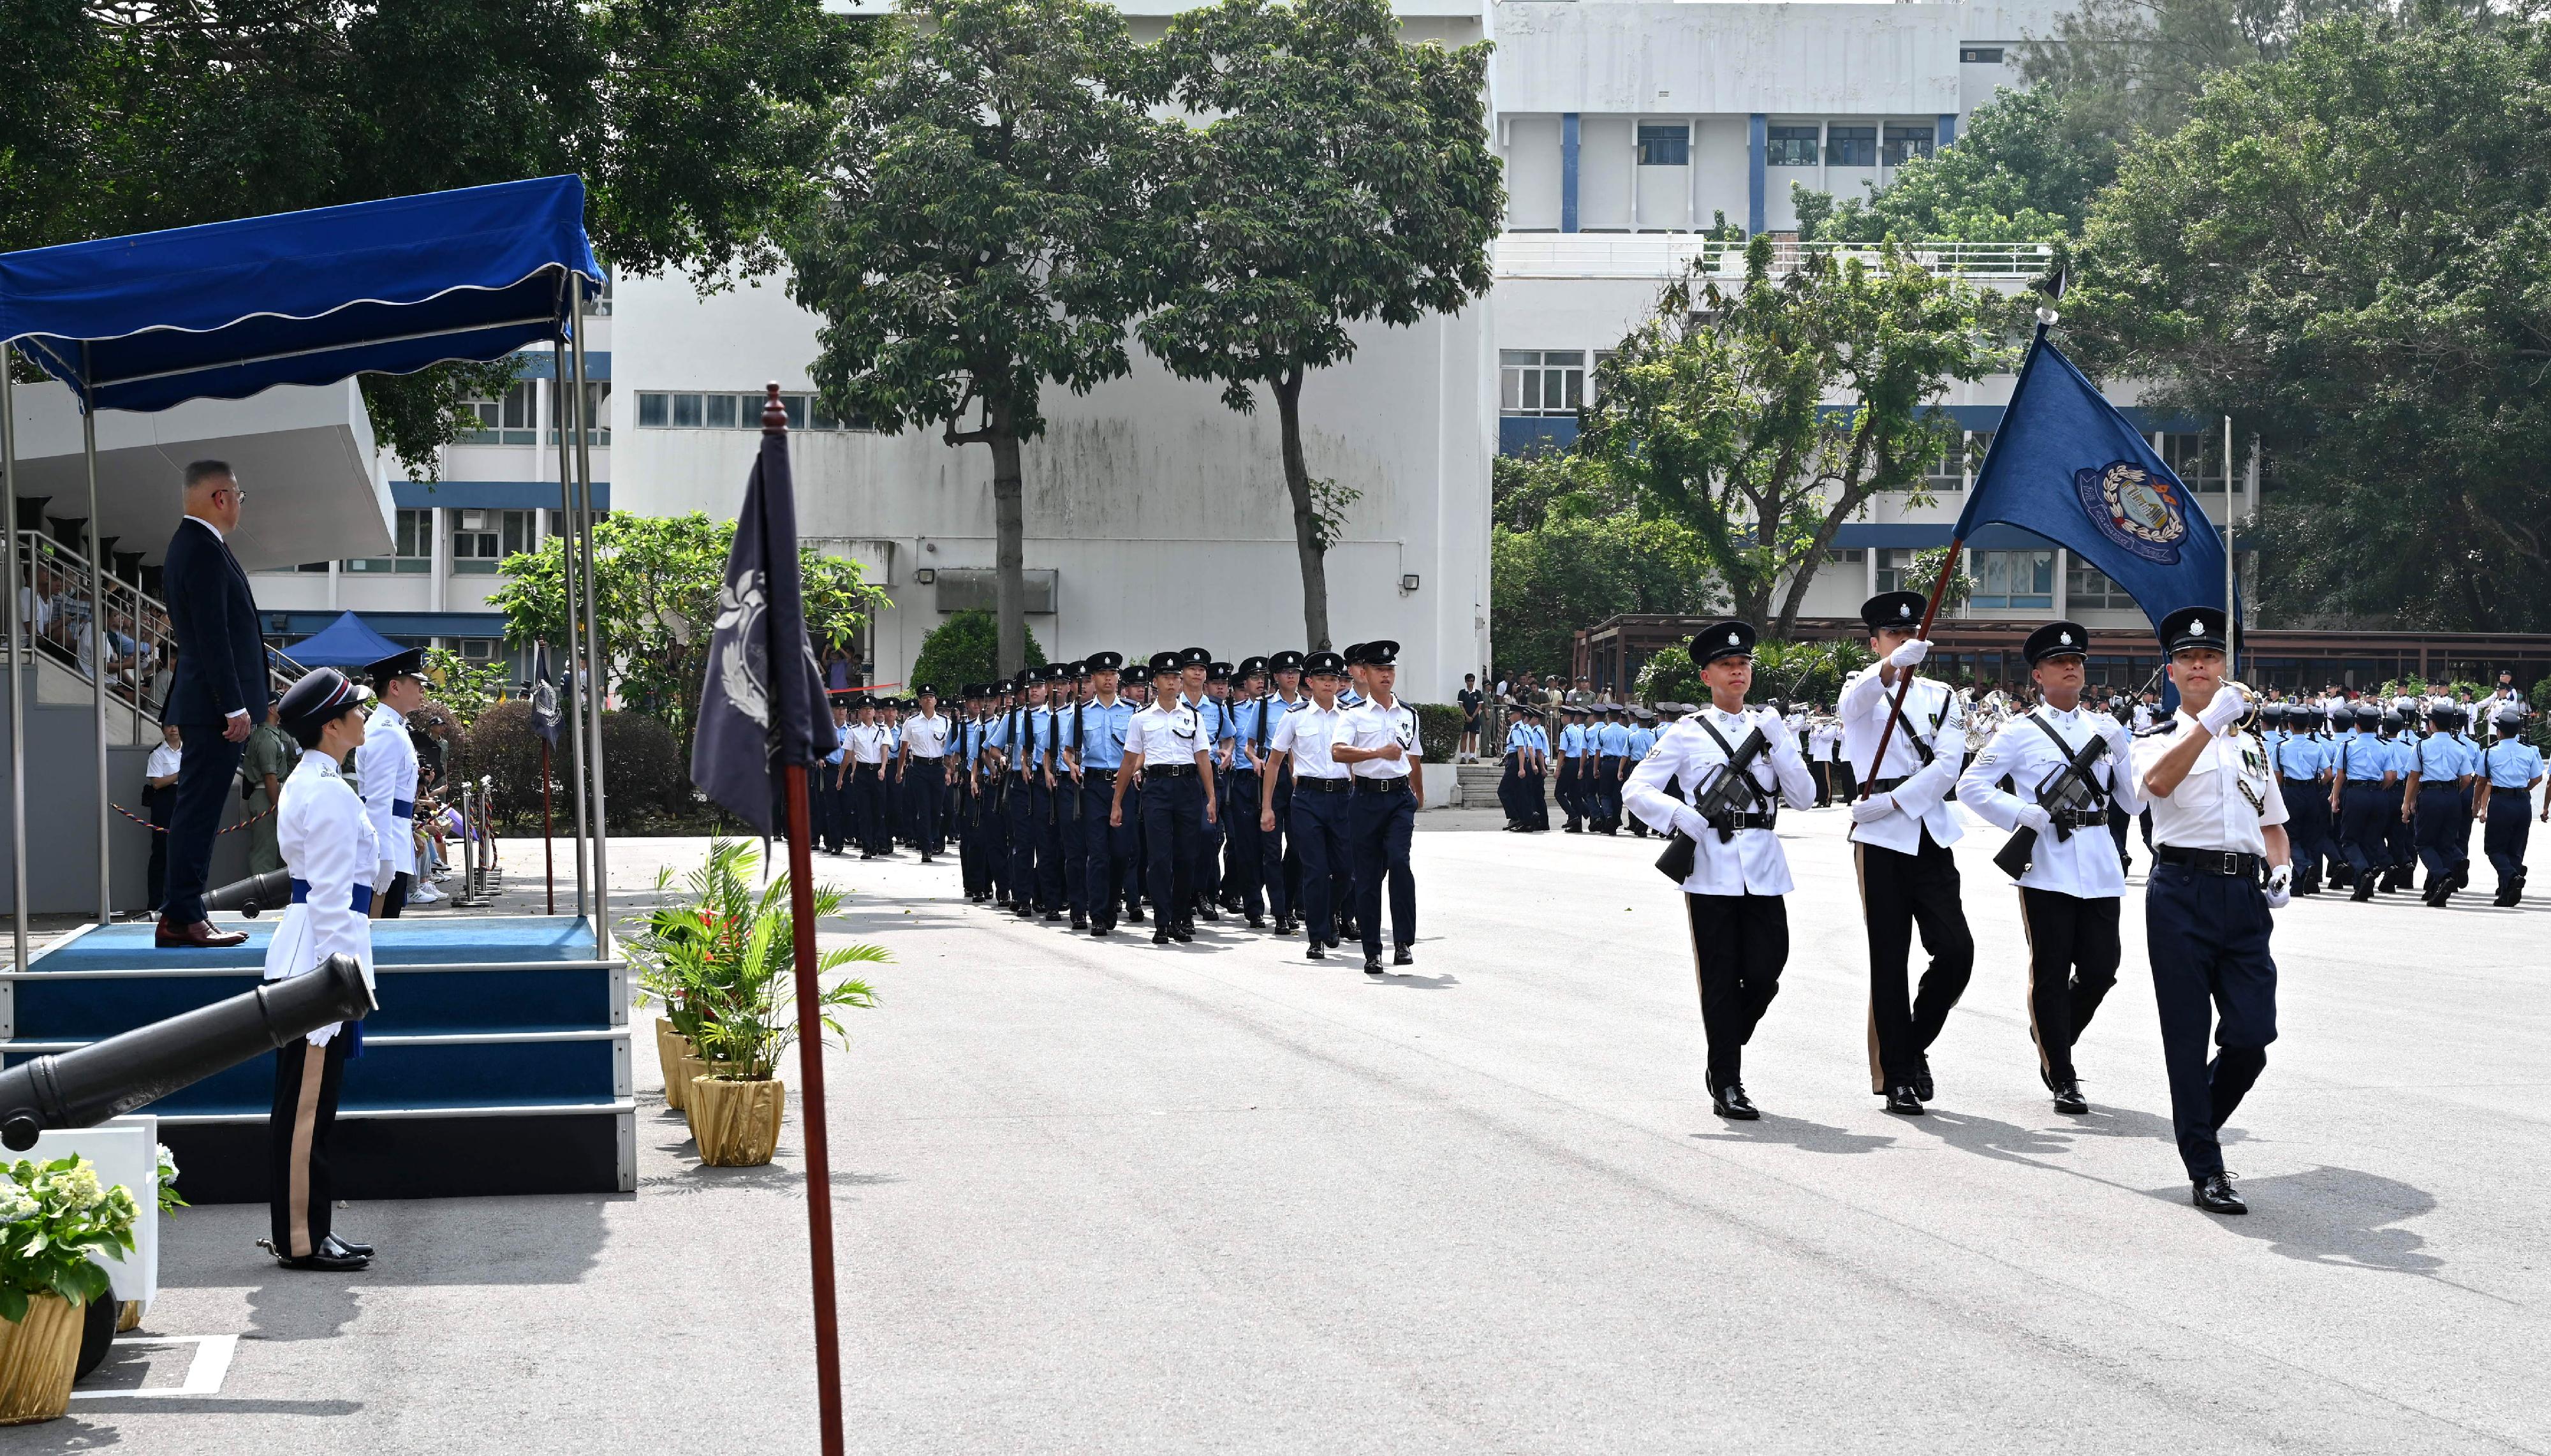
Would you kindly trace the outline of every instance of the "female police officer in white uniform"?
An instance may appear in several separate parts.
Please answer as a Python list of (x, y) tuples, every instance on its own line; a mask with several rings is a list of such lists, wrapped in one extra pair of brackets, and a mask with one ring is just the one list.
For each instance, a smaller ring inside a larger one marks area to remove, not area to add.
[[(2217, 1133), (2266, 1065), (2265, 1047), (2277, 1037), (2271, 910), (2288, 903), (2292, 874), (2283, 797), (2261, 743), (2238, 727), (2248, 705), (2240, 688), (2225, 683), (2225, 615), (2215, 608), (2192, 607), (2173, 612), (2161, 623), (2160, 638), (2182, 703), (2170, 730), (2135, 742), (2135, 772), (2152, 813), (2157, 862), (2146, 884), (2147, 938), (2171, 1092), (2177, 1140), (2197, 1207), (2220, 1214), (2247, 1213), (2222, 1164)], [(2209, 1040), (2220, 1048), (2209, 1064)]]
[[(262, 976), (269, 981), (309, 974), (335, 954), (351, 955), (372, 981), (372, 950), (368, 914), (381, 856), (366, 805), (345, 781), (338, 765), (367, 739), (362, 695), (340, 673), (323, 667), (294, 683), (279, 702), (281, 724), (306, 751), (281, 791), (276, 838), (291, 878), (292, 899), (268, 947)], [(328, 1154), (349, 1042), (346, 1023), (332, 1023), (278, 1048), (269, 1146), (271, 1252), (288, 1268), (340, 1273), (364, 1268), (373, 1250), (338, 1239), (331, 1229), (334, 1193)]]

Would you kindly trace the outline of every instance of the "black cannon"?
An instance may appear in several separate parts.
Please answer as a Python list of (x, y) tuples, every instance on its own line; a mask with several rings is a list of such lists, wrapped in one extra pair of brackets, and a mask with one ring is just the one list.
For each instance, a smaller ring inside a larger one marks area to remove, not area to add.
[(278, 909), (290, 903), (292, 888), (289, 871), (278, 870), (255, 876), (206, 891), (202, 897), (206, 911), (236, 911), (254, 919), (266, 909)]
[(343, 954), (332, 956), (315, 972), (257, 986), (235, 996), (63, 1053), (42, 1055), (0, 1073), (0, 1145), (23, 1153), (45, 1129), (90, 1126), (121, 1115), (335, 1022), (365, 1016), (375, 1005), (357, 962)]

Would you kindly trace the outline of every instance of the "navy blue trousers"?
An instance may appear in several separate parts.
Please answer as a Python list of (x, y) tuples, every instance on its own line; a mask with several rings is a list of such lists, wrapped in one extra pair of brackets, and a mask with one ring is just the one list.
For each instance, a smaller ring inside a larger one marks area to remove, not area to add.
[(2386, 844), (2384, 815), (2387, 802), (2392, 799), (2378, 780), (2348, 780), (2342, 787), (2339, 828), (2339, 854), (2359, 877), (2379, 872), (2390, 863)]
[[(1416, 901), (1410, 854), (1416, 803), (1405, 780), (1360, 780), (1351, 794), (1350, 828), (1355, 880), (1356, 913), (1367, 958), (1378, 957), (1381, 950), (1381, 911), (1384, 887), (1387, 884), (1393, 947), (1409, 947), (1416, 937)], [(1395, 781), (1401, 786), (1389, 792), (1369, 791), (1367, 784)]]
[(1084, 774), (1079, 792), (1081, 811), (1079, 822), (1081, 864), (1072, 906), (1075, 914), (1086, 915), (1093, 924), (1112, 926), (1116, 921), (1120, 901), (1135, 862), (1136, 826), (1140, 812), (1140, 801), (1128, 801), (1124, 826), (1111, 826), (1109, 820), (1113, 805), (1114, 778), (1094, 771)]
[(2494, 787), (2490, 790), (2489, 811), (2484, 834), (2484, 852), (2498, 875), (2497, 890), (2502, 894), (2513, 882), (2520, 881), (2525, 871), (2525, 855), (2529, 837), (2531, 800), (2525, 787)]
[(208, 918), (202, 900), (222, 814), (232, 792), (232, 780), (244, 759), (245, 743), (224, 739), (222, 724), (181, 724), (181, 760), (177, 780), (165, 791), (173, 800), (165, 815), (165, 874), (159, 901), (163, 918), (179, 926)]
[[(2249, 878), (2196, 873), (2186, 866), (2156, 864), (2148, 877), (2146, 900), (2147, 939), (2172, 1098), (2175, 1135), (2187, 1174), (2193, 1183), (2224, 1170), (2217, 1134), (2265, 1067), (2265, 1048), (2276, 1039), (2276, 971), (2270, 951), (2272, 917), (2262, 888)], [(2209, 1061), (2209, 1043), (2220, 1049)]]
[(1205, 839), (1203, 784), (1197, 777), (1189, 775), (1147, 777), (1143, 786), (1144, 839), (1148, 861), (1149, 897), (1155, 914), (1162, 917), (1162, 928), (1185, 922), (1191, 909), (1182, 899), (1182, 871), (1191, 873)]
[(2463, 790), (2451, 780), (2431, 784), (2421, 783), (2415, 807), (2413, 842), (2418, 861), (2426, 867), (2431, 885), (2451, 875), (2467, 856), (2466, 802)]
[(1290, 839), (1299, 856), (1302, 919), (1314, 941), (1335, 938), (1338, 906), (1333, 893), (1336, 870), (1352, 861), (1349, 827), (1349, 803), (1352, 793), (1311, 790), (1297, 782), (1291, 797)]
[(1044, 842), (1041, 825), (1043, 810), (1035, 775), (1011, 773), (1006, 785), (1009, 846), (1009, 892), (1013, 904), (1034, 902), (1040, 884), (1036, 857)]
[(1261, 776), (1256, 771), (1240, 770), (1231, 774), (1220, 812), (1228, 859), (1227, 881), (1237, 888), (1245, 914), (1253, 919), (1263, 918), (1266, 908), (1260, 822)]

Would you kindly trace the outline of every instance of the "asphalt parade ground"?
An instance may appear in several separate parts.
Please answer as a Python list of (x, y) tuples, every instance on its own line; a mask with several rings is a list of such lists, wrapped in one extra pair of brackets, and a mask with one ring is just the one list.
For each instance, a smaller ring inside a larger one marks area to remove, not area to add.
[[(1649, 840), (1500, 834), (1476, 810), (1423, 816), (1417, 966), (1380, 981), (1226, 920), (1170, 949), (1129, 927), (1102, 943), (967, 904), (954, 863), (817, 861), (855, 898), (825, 939), (882, 942), (896, 961), (868, 970), (883, 1001), (829, 1060), (850, 1445), (860, 1451), (1541, 1452), (1978, 1450), (2418, 1452), (2551, 1449), (2547, 1095), (2551, 904), (2298, 901), (2278, 919), (2282, 1037), (2225, 1141), (2252, 1214), (2226, 1220), (2193, 1209), (2175, 1155), (2143, 940), (2140, 861), (2129, 890), (2124, 971), (2077, 1053), (2093, 1114), (2056, 1115), (2034, 1075), (2016, 895), (1990, 864), (1990, 830), (1959, 846), (1979, 968), (1932, 1057), (1939, 1092), (1927, 1117), (1890, 1118), (1867, 1090), (1865, 949), (1840, 811), (1786, 814), (1780, 827), (1797, 877), (1788, 975), (1747, 1056), (1760, 1123), (1724, 1124), (1709, 1111), (1686, 928)], [(0, 1433), (0, 1452), (812, 1452), (815, 1436), (797, 1108), (770, 1169), (701, 1169), (671, 1113), (640, 1019), (640, 1191), (633, 1196), (355, 1204), (337, 1224), (382, 1253), (351, 1277), (279, 1272), (256, 1248), (263, 1207), (191, 1208), (167, 1226), (151, 1335), (240, 1337), (217, 1393), (79, 1399), (67, 1420)], [(623, 906), (698, 840), (616, 844)], [(130, 1390), (180, 1379), (131, 1356)], [(538, 847), (506, 846), (518, 888)]]

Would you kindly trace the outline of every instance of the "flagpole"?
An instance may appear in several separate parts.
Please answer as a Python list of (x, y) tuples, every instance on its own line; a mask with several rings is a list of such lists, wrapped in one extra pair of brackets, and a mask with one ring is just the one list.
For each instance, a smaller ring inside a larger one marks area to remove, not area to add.
[(2226, 617), (2224, 676), (2228, 678), (2237, 676), (2238, 627), (2237, 582), (2235, 562), (2232, 449), (2234, 436), (2232, 418), (2227, 414), (2223, 419), (2224, 474), (2226, 493), (2223, 545), (2225, 554)]
[[(822, 1456), (842, 1456), (845, 1445), (835, 1281), (835, 1266), (827, 1118), (822, 1052), (821, 989), (818, 977), (809, 821), (808, 772), (805, 764), (785, 764), (786, 825), (798, 1039), (821, 1440)], [(765, 436), (785, 439), (786, 417), (777, 382), (768, 383), (763, 419)], [(790, 562), (768, 564), (770, 570), (798, 570), (792, 545)], [(784, 656), (772, 654), (773, 671), (786, 671)]]

